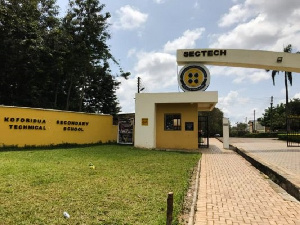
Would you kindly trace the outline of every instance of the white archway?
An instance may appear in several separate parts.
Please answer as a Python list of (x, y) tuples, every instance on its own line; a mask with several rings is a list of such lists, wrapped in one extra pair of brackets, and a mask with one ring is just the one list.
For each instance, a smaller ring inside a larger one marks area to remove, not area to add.
[(177, 65), (185, 65), (191, 63), (199, 63), (203, 64), (212, 65), (234, 67), (256, 68), (261, 69), (282, 71), (295, 72), (300, 73), (300, 54), (293, 53), (277, 52), (257, 50), (230, 49), (229, 49), (178, 49), (177, 52)]

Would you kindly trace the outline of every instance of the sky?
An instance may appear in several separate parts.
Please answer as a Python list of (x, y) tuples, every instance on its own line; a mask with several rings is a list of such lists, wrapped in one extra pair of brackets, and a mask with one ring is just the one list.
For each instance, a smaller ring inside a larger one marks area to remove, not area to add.
[[(176, 49), (191, 49), (208, 48), (266, 50), (282, 52), (285, 46), (292, 44), (293, 52), (300, 51), (300, 0), (294, 0), (162, 0), (100, 0), (100, 3), (105, 5), (103, 12), (108, 12), (112, 15), (109, 21), (109, 31), (112, 37), (107, 43), (110, 47), (112, 55), (117, 59), (125, 72), (130, 72), (131, 76), (126, 80), (120, 77), (115, 78), (122, 83), (116, 93), (123, 113), (134, 112), (135, 104), (135, 94), (137, 90), (137, 78), (140, 77), (144, 93), (177, 92), (182, 92), (178, 85), (177, 76), (180, 69), (176, 62)], [(284, 73), (275, 76), (275, 87), (272, 82), (271, 73), (261, 69), (256, 69), (216, 66), (207, 66), (210, 72), (210, 84), (206, 91), (218, 91), (218, 102), (216, 106), (224, 112), (224, 117), (228, 117), (232, 125), (261, 117), (265, 109), (269, 107), (273, 95), (273, 106), (285, 102)], [(300, 73), (293, 73), (293, 83), (289, 88), (289, 98), (300, 98)], [(66, 11), (68, 0), (57, 0), (62, 14)], [(117, 75), (117, 70), (112, 66), (113, 73)]]

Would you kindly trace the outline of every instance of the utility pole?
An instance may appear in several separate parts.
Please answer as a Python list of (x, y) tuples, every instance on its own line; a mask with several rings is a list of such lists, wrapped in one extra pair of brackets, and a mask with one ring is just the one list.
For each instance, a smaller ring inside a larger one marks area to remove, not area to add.
[(254, 111), (254, 120), (253, 127), (253, 131), (254, 133), (256, 129), (255, 128), (255, 109)]
[(272, 112), (273, 100), (273, 96), (271, 96), (271, 101), (270, 105), (271, 103), (270, 114), (270, 132), (272, 132), (273, 131), (272, 126)]

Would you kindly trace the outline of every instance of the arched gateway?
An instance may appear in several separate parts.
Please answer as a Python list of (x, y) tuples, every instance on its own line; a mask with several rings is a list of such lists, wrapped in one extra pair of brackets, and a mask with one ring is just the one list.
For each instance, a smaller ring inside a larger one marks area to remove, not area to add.
[(210, 75), (208, 70), (203, 64), (211, 65), (237, 67), (254, 68), (283, 71), (296, 72), (300, 72), (300, 54), (254, 50), (228, 49), (179, 49), (177, 52), (177, 61), (178, 65), (184, 65), (177, 76), (179, 85), (184, 92), (178, 93), (136, 93), (135, 122), (135, 147), (170, 149), (197, 149), (199, 145), (198, 140), (200, 131), (198, 127), (199, 122), (198, 117), (198, 111), (211, 111), (215, 106), (218, 101), (218, 91), (205, 91), (209, 84), (210, 80)]
[(300, 73), (300, 54), (282, 52), (278, 52), (255, 50), (229, 49), (178, 49), (177, 52), (177, 61), (178, 65), (184, 65), (192, 63), (199, 63), (203, 64), (212, 65), (234, 67), (256, 68), (281, 71), (296, 72)]

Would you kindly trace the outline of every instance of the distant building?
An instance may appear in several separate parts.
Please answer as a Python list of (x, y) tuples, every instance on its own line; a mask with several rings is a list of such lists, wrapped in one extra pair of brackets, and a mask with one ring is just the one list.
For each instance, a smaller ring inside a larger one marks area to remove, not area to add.
[(261, 125), (260, 121), (255, 120), (257, 121), (255, 121), (255, 125), (254, 127), (254, 122), (253, 120), (249, 120), (248, 125), (248, 126), (247, 130), (251, 133), (265, 133), (266, 131), (266, 127)]

